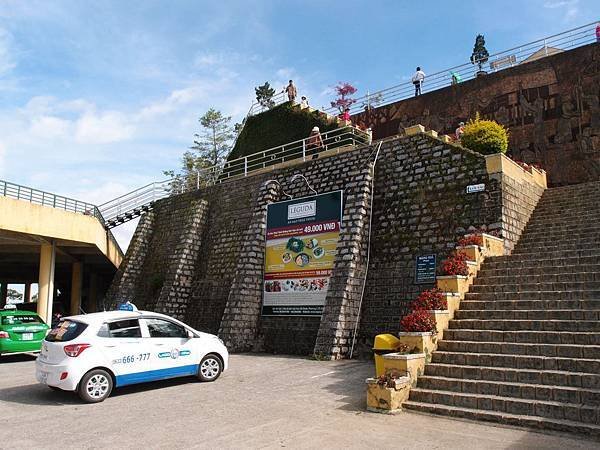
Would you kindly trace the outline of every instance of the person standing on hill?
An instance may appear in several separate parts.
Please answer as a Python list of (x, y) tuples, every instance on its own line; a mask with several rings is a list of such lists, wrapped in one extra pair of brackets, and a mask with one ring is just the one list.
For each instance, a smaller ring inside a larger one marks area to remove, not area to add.
[(425, 73), (422, 71), (420, 67), (417, 67), (415, 73), (412, 78), (412, 81), (415, 87), (415, 96), (417, 96), (421, 94), (421, 86), (424, 81), (425, 77)]
[(294, 103), (297, 95), (297, 90), (294, 84), (293, 85), (293, 80), (289, 80), (289, 83), (285, 90), (286, 93), (290, 102)]

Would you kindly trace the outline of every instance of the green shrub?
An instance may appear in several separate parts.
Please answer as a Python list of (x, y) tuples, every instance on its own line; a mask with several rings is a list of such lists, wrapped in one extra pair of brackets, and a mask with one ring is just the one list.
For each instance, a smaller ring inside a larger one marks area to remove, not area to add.
[(249, 118), (238, 138), (234, 147), (227, 159), (230, 161), (234, 159), (249, 155), (308, 137), (313, 127), (317, 125), (322, 133), (338, 128), (337, 120), (328, 121), (324, 115), (315, 111), (311, 112), (294, 107), (287, 102), (269, 110)]
[(465, 126), (463, 135), (461, 137), (461, 145), (469, 149), (482, 154), (506, 153), (508, 146), (508, 139), (509, 133), (506, 128), (494, 121), (488, 120), (481, 120), (478, 113), (474, 120), (470, 120)]

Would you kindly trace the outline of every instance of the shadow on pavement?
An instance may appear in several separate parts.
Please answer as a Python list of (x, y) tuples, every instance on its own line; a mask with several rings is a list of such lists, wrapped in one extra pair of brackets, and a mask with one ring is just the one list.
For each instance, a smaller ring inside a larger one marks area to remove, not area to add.
[(16, 354), (0, 355), (0, 364), (7, 364), (20, 362), (24, 362), (35, 361), (37, 357), (37, 354), (29, 353), (23, 354)]
[(366, 412), (366, 390), (365, 379), (372, 376), (374, 371), (373, 365), (371, 362), (356, 360), (358, 361), (346, 361), (336, 364), (334, 372), (329, 378), (336, 380), (324, 387), (326, 391), (343, 397), (338, 400), (345, 404), (336, 409), (353, 412)]

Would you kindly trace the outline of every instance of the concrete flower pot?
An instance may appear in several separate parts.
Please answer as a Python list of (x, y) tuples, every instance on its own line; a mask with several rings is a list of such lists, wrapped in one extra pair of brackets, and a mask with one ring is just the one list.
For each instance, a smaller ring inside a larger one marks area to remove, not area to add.
[(396, 353), (391, 353), (383, 356), (385, 373), (408, 374), (411, 386), (415, 386), (417, 381), (418, 376), (424, 375), (425, 361), (426, 357), (425, 353), (410, 353), (406, 354)]
[(395, 380), (395, 387), (388, 387), (379, 385), (376, 378), (370, 378), (366, 379), (367, 389), (367, 410), (373, 412), (392, 414), (400, 411), (401, 406), (408, 398), (411, 386), (409, 377), (402, 377)]
[(420, 353), (424, 353), (426, 362), (431, 362), (431, 353), (437, 349), (437, 341), (438, 343), (437, 333), (431, 332), (399, 332), (398, 335), (399, 341)]
[(500, 256), (504, 255), (504, 240), (500, 238), (483, 233), (483, 244), (485, 256)]
[(469, 283), (469, 277), (460, 275), (447, 275), (445, 276), (438, 276), (436, 279), (438, 289), (447, 292), (458, 293), (462, 295), (468, 291)]
[(459, 309), (460, 305), (461, 298), (461, 294), (450, 292), (444, 292), (443, 295), (445, 296), (450, 320), (454, 318), (455, 311)]
[(448, 328), (449, 320), (449, 314), (448, 310), (431, 310), (427, 312), (432, 316), (436, 323), (437, 336), (438, 340), (443, 338), (443, 332)]
[(480, 263), (483, 257), (482, 249), (477, 245), (468, 245), (466, 246), (457, 246), (456, 249), (457, 251), (466, 255), (469, 260), (478, 263)]

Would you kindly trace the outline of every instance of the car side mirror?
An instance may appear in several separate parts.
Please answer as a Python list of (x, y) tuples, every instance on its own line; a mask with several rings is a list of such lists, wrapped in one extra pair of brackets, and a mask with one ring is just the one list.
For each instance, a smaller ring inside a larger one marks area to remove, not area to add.
[(195, 334), (188, 330), (187, 331), (187, 337), (190, 339), (197, 337), (196, 336)]

